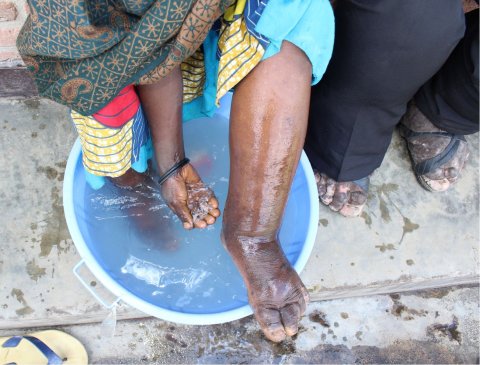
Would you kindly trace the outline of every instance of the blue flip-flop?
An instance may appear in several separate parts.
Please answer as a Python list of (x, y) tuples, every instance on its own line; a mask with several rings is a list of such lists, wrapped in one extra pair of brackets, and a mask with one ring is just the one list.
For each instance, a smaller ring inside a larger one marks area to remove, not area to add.
[(13, 336), (0, 338), (0, 364), (12, 364), (21, 365), (34, 364), (57, 365), (61, 364), (70, 365), (84, 365), (88, 364), (88, 355), (83, 345), (74, 337), (63, 332), (55, 330), (46, 330), (37, 332), (23, 336)]

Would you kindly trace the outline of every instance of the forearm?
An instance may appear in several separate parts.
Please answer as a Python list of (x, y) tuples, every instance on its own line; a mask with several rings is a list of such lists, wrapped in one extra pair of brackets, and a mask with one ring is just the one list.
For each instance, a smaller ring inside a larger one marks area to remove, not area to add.
[(177, 67), (168, 75), (155, 84), (143, 85), (138, 86), (138, 91), (143, 109), (147, 118), (151, 133), (160, 176), (173, 165), (185, 157), (183, 141), (182, 124), (182, 110), (183, 92), (182, 79), (180, 67)]

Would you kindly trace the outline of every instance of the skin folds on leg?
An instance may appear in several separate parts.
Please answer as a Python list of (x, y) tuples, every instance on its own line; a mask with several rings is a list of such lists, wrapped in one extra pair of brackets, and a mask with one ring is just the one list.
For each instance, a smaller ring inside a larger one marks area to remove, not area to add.
[(224, 214), (222, 238), (226, 247), (246, 282), (250, 302), (256, 318), (266, 336), (273, 341), (280, 341), (298, 331), (298, 323), (308, 301), (308, 294), (298, 275), (289, 264), (280, 247), (277, 237), (289, 191), (302, 149), (306, 131), (311, 79), (311, 65), (305, 54), (291, 43), (284, 42), (281, 51), (276, 55), (260, 63), (236, 88), (231, 111), (230, 138), (230, 186)]

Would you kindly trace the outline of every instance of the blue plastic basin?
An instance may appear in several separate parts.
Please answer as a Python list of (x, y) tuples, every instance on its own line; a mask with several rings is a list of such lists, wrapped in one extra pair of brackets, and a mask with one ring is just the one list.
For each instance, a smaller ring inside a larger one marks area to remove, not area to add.
[[(98, 191), (93, 191), (86, 183), (81, 160), (81, 147), (77, 139), (68, 159), (64, 182), (64, 209), (69, 230), (78, 252), (88, 267), (100, 282), (122, 301), (148, 314), (165, 320), (186, 324), (214, 324), (227, 322), (250, 315), (252, 311), (248, 303), (245, 286), (229, 255), (225, 251), (220, 240), (221, 218), (210, 229), (185, 231), (178, 220), (163, 203), (158, 194), (152, 193), (156, 203), (145, 213), (141, 210), (142, 204), (133, 194), (119, 196), (118, 191), (108, 184)], [(202, 118), (184, 123), (184, 135), (186, 152), (206, 183), (212, 186), (223, 210), (227, 192), (229, 172), (228, 139), (228, 119), (231, 97), (222, 98), (222, 108), (211, 118)], [(316, 186), (312, 170), (306, 156), (303, 152), (291, 189), (279, 237), (284, 252), (298, 273), (304, 268), (313, 247), (318, 225), (318, 200)], [(160, 234), (148, 235), (138, 223), (139, 219), (153, 219), (163, 227)]]

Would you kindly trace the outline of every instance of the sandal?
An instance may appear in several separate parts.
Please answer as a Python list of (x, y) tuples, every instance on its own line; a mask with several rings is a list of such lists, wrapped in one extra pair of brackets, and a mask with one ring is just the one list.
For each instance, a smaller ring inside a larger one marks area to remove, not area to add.
[(56, 365), (61, 364), (84, 365), (88, 364), (88, 355), (83, 345), (74, 337), (58, 330), (46, 330), (23, 336), (0, 337), (0, 364), (14, 364), (18, 365), (37, 364), (41, 364)]
[[(454, 134), (440, 130), (432, 125), (433, 131), (415, 131), (406, 126), (403, 120), (399, 125), (400, 135), (407, 141), (407, 148), (411, 160), (414, 173), (420, 185), (425, 189), (431, 192), (437, 192), (446, 190), (458, 179), (458, 172), (462, 169), (465, 162), (468, 157), (468, 149), (465, 153), (465, 158), (458, 154), (460, 148), (467, 149), (467, 142), (464, 136)], [(446, 138), (450, 141), (439, 153), (429, 158), (422, 158), (420, 151), (422, 150), (427, 154), (432, 147), (425, 143), (421, 143), (421, 138), (430, 136), (435, 136), (442, 139)], [(432, 123), (412, 104), (409, 109), (405, 118), (423, 118), (425, 123)], [(443, 167), (455, 171), (451, 176), (432, 176)], [(451, 161), (453, 162), (451, 168), (445, 165)]]

